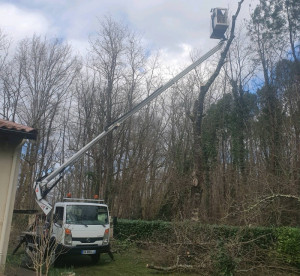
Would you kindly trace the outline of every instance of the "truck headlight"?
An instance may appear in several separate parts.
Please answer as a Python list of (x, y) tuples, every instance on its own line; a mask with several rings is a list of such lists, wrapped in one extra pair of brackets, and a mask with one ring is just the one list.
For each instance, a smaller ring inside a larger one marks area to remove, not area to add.
[(72, 234), (71, 230), (66, 228), (65, 231), (65, 237), (64, 241), (66, 245), (72, 245)]
[(104, 233), (103, 239), (103, 243), (101, 244), (105, 245), (109, 244), (109, 229), (106, 229)]

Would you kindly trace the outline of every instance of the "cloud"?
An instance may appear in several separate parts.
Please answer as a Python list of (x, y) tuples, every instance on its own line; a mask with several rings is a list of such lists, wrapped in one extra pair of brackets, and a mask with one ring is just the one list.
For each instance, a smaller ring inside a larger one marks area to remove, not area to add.
[[(71, 0), (22, 0), (14, 1), (14, 6), (7, 0), (7, 4), (0, 4), (0, 26), (4, 32), (18, 39), (26, 36), (30, 36), (34, 33), (55, 36), (71, 43), (75, 51), (85, 56), (89, 38), (97, 33), (99, 29), (99, 23), (105, 16), (109, 16), (118, 21), (123, 22), (143, 36), (144, 45), (149, 53), (155, 50), (161, 50), (166, 61), (172, 64), (178, 59), (190, 60), (186, 52), (196, 48), (204, 52), (215, 46), (219, 42), (210, 38), (210, 9), (214, 7), (221, 7), (230, 8), (231, 13), (235, 12), (238, 0), (215, 0), (207, 1), (191, 0), (187, 1), (179, 0), (109, 0)], [(240, 18), (248, 15), (248, 4), (246, 0), (243, 6)], [(259, 0), (249, 0), (252, 4)]]
[(38, 34), (45, 34), (50, 32), (50, 28), (49, 24), (47, 20), (41, 13), (27, 10), (26, 9), (22, 9), (14, 5), (10, 4), (0, 4), (0, 27), (4, 33), (11, 37), (15, 40), (18, 40), (26, 37), (31, 36), (35, 33)]
[(82, 55), (84, 57), (85, 55), (88, 51), (90, 47), (90, 45), (88, 41), (86, 40), (74, 39), (70, 39), (66, 41), (72, 46), (73, 51), (75, 55)]
[(145, 6), (143, 1), (134, 0), (133, 5), (127, 9), (130, 20), (135, 23), (136, 26), (144, 32), (148, 39), (154, 41), (158, 48), (171, 48), (175, 46), (178, 49), (177, 45), (184, 43), (195, 44), (197, 40), (204, 40), (206, 31), (208, 36), (209, 28), (209, 22), (210, 10), (205, 4), (201, 3), (197, 0), (183, 1), (178, 0), (158, 1), (160, 0), (147, 1), (147, 5)]

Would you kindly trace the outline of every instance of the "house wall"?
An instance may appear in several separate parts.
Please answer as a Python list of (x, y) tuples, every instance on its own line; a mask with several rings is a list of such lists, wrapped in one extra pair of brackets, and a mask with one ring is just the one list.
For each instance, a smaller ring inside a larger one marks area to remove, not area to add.
[(0, 274), (2, 269), (4, 271), (4, 266), (6, 259), (7, 252), (10, 233), (11, 224), (13, 212), (15, 198), (17, 183), (19, 170), (21, 147), (21, 140), (12, 143), (4, 142), (0, 141)]

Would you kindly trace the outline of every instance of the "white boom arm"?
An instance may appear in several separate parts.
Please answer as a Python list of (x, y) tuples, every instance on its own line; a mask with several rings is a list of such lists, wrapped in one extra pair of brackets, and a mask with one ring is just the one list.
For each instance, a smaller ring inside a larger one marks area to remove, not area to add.
[(127, 119), (137, 112), (146, 105), (174, 84), (188, 73), (199, 65), (211, 56), (216, 52), (221, 49), (226, 39), (222, 39), (216, 46), (185, 69), (165, 84), (156, 90), (140, 103), (132, 109), (117, 119), (112, 123), (106, 127), (102, 133), (95, 138), (80, 150), (58, 168), (42, 179), (39, 179), (35, 182), (33, 187), (35, 191), (36, 196), (36, 200), (39, 205), (43, 211), (47, 215), (51, 211), (52, 207), (45, 199), (48, 193), (55, 187), (59, 180), (63, 177), (64, 170), (73, 164), (96, 143), (116, 128)]

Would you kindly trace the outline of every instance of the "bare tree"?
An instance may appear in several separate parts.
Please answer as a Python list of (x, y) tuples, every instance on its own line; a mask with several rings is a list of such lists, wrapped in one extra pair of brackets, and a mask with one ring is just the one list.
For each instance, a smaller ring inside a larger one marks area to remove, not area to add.
[(44, 215), (34, 215), (34, 221), (30, 227), (30, 232), (24, 232), (22, 241), (25, 242), (25, 255), (23, 261), (23, 265), (31, 269), (35, 270), (37, 276), (48, 275), (49, 270), (51, 266), (55, 264), (55, 263), (62, 254), (67, 252), (59, 248), (60, 241), (56, 240), (51, 237), (52, 229), (52, 224), (46, 221)]
[[(105, 116), (98, 119), (105, 121), (104, 126), (111, 124), (115, 118), (114, 109), (118, 101), (119, 90), (119, 86), (122, 76), (125, 46), (125, 41), (129, 32), (125, 27), (108, 17), (100, 23), (100, 30), (96, 38), (90, 41), (92, 58), (91, 65), (98, 74), (100, 83), (98, 87), (100, 88), (99, 94), (100, 106), (100, 115), (103, 111)], [(105, 138), (104, 163), (98, 169), (99, 179), (103, 178), (103, 183), (100, 188), (100, 184), (98, 181), (98, 189), (104, 196), (107, 202), (112, 186), (114, 168), (113, 165), (113, 134), (111, 133)], [(103, 169), (103, 177), (102, 174), (102, 167)]]
[(19, 65), (20, 70), (18, 76), (23, 81), (18, 81), (17, 88), (20, 92), (20, 98), (18, 104), (18, 117), (21, 122), (36, 128), (39, 132), (38, 140), (34, 143), (27, 143), (24, 152), (22, 164), (23, 169), (20, 178), (19, 186), (17, 197), (17, 202), (22, 205), (26, 201), (28, 205), (32, 205), (31, 187), (35, 177), (43, 176), (57, 162), (56, 157), (55, 148), (58, 140), (55, 136), (56, 129), (60, 126), (59, 114), (63, 111), (64, 101), (70, 89), (74, 79), (80, 67), (76, 59), (71, 56), (71, 50), (69, 46), (61, 43), (58, 39), (52, 41), (34, 35), (33, 38), (23, 40), (19, 45), (16, 55), (15, 60)]
[(10, 119), (11, 115), (11, 113), (14, 113), (15, 107), (15, 102), (13, 96), (8, 93), (5, 89), (5, 84), (3, 80), (5, 78), (4, 74), (5, 75), (7, 68), (6, 64), (7, 62), (8, 52), (10, 44), (10, 42), (7, 37), (2, 31), (0, 28), (0, 76), (1, 94), (2, 96), (0, 100), (1, 107), (0, 112), (0, 116), (5, 119)]
[(4, 34), (2, 30), (0, 29), (0, 62), (0, 71), (2, 71), (3, 67), (5, 64), (8, 54), (9, 47), (10, 45), (10, 41), (7, 36), (8, 35)]

